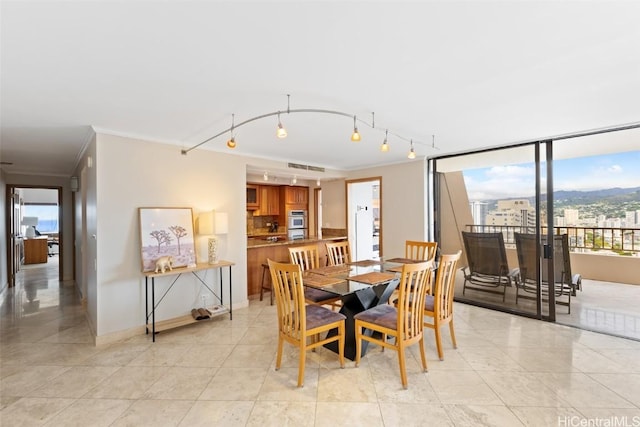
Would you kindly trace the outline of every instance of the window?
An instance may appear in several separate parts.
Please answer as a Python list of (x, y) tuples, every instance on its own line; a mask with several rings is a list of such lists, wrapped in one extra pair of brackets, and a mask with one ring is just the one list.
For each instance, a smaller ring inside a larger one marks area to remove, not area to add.
[(38, 218), (38, 224), (36, 228), (40, 233), (58, 233), (59, 231), (58, 218), (59, 214), (57, 205), (45, 204), (24, 204), (23, 216), (32, 216)]

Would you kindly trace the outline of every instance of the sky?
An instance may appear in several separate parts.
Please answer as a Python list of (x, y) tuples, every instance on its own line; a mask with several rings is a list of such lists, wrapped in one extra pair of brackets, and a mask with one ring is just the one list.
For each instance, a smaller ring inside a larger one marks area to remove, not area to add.
[[(584, 191), (613, 188), (615, 187), (626, 188), (640, 187), (640, 151), (628, 152), (569, 159), (554, 160), (554, 191), (565, 190), (575, 190)], [(465, 182), (470, 200), (478, 200), (533, 196), (535, 192), (535, 164), (523, 164), (496, 166), (488, 168), (468, 169), (463, 171)], [(542, 182), (543, 189), (546, 184), (546, 178)]]

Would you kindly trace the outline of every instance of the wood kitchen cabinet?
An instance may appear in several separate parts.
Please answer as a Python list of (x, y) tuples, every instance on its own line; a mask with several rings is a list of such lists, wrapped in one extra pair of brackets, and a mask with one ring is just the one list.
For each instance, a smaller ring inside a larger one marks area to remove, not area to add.
[(280, 211), (280, 192), (279, 187), (275, 186), (270, 186), (266, 185), (264, 186), (259, 186), (259, 206), (258, 211), (254, 212), (254, 216), (266, 216), (270, 215), (272, 216), (279, 215)]
[(292, 204), (301, 205), (301, 204), (308, 205), (308, 187), (285, 186), (285, 204)]
[(260, 194), (259, 187), (261, 186), (251, 184), (247, 184), (246, 189), (246, 210), (256, 210), (260, 208)]

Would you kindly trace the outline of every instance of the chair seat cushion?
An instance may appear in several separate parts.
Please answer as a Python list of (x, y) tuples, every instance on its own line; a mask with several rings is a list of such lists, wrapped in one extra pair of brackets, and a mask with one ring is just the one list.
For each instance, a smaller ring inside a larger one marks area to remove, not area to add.
[(431, 295), (426, 295), (425, 300), (425, 310), (432, 312), (434, 311), (434, 297)]
[(394, 306), (386, 304), (381, 304), (357, 314), (354, 317), (355, 319), (371, 323), (392, 329), (397, 329), (397, 310)]
[(305, 299), (309, 301), (315, 302), (315, 303), (327, 300), (334, 300), (339, 297), (339, 295), (331, 292), (325, 291), (318, 289), (309, 287), (305, 287), (304, 291)]
[(307, 329), (311, 329), (328, 324), (346, 319), (344, 315), (321, 306), (310, 304), (305, 306), (306, 310), (306, 315)]

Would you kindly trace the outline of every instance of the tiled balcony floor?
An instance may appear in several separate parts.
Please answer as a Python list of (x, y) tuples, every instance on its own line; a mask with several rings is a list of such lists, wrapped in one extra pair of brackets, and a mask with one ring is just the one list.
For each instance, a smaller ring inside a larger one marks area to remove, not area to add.
[(306, 426), (388, 426), (411, 425), (457, 426), (521, 426), (594, 425), (615, 419), (618, 425), (630, 425), (640, 414), (640, 342), (615, 337), (462, 304), (455, 303), (455, 326), (459, 349), (452, 349), (447, 330), (443, 331), (445, 360), (437, 360), (432, 330), (427, 331), (426, 344), (429, 372), (420, 372), (418, 348), (412, 346), (408, 360), (408, 391), (401, 388), (396, 353), (371, 346), (358, 369), (350, 361), (340, 370), (336, 354), (324, 349), (308, 353), (304, 388), (296, 388), (297, 352), (287, 344), (282, 369), (274, 370), (277, 336), (276, 309), (267, 302), (251, 301), (249, 307), (234, 311), (233, 322), (226, 316), (159, 334), (155, 344), (147, 334), (98, 348), (93, 345), (86, 318), (72, 283), (62, 283), (33, 269), (17, 287), (4, 293), (0, 313), (0, 424), (4, 426), (215, 426)]
[[(556, 314), (556, 323), (573, 326), (587, 330), (640, 340), (640, 286), (583, 279), (582, 283), (583, 291), (578, 291), (576, 295), (571, 298), (571, 313), (567, 315), (567, 306), (557, 305)], [(462, 273), (458, 273), (455, 298), (461, 301), (468, 300), (485, 303), (508, 308), (514, 310), (520, 310), (535, 313), (535, 301), (519, 299), (516, 306), (515, 299), (515, 287), (507, 288), (506, 300), (502, 303), (502, 296), (468, 289), (463, 297), (462, 288), (464, 280)]]

